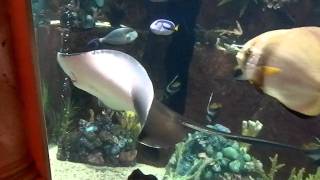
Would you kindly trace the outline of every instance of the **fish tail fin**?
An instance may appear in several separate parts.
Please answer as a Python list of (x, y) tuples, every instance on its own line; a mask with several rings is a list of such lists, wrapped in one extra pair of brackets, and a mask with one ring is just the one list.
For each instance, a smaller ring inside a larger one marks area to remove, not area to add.
[(174, 31), (178, 31), (180, 27), (180, 25), (177, 25), (174, 29)]
[(318, 149), (311, 149), (305, 150), (305, 154), (310, 158), (311, 158), (316, 165), (320, 166), (320, 148), (316, 148)]
[(282, 71), (281, 70), (281, 69), (276, 67), (266, 66), (262, 66), (261, 69), (263, 74), (267, 76), (277, 74)]

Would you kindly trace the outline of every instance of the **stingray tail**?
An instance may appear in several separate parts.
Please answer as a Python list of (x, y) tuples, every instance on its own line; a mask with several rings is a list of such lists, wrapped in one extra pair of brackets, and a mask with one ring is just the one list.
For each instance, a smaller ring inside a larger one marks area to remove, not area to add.
[(303, 150), (306, 155), (307, 156), (311, 159), (312, 159), (314, 163), (318, 166), (320, 166), (320, 150), (318, 147), (317, 149)]
[(197, 126), (197, 125), (192, 124), (184, 122), (181, 122), (183, 125), (194, 130), (195, 130), (208, 134), (216, 135), (220, 135), (226, 138), (241, 142), (242, 142), (254, 145), (272, 146), (273, 147), (278, 148), (291, 150), (304, 153), (306, 156), (313, 160), (313, 161), (316, 165), (320, 165), (320, 148), (314, 149), (305, 149), (295, 146), (287, 144), (277, 142), (253, 137), (237, 135), (222, 132)]

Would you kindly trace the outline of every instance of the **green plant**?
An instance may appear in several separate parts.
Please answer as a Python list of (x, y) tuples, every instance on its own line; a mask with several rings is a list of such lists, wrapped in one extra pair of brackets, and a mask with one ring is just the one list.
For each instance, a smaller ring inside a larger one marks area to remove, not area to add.
[(125, 111), (121, 113), (120, 122), (121, 127), (126, 130), (130, 132), (134, 138), (137, 138), (139, 134), (141, 131), (141, 126), (136, 113), (132, 111)]
[(42, 107), (45, 112), (49, 109), (49, 96), (48, 87), (47, 83), (43, 80), (41, 82), (41, 89), (40, 87), (41, 93), (41, 99)]
[(51, 138), (53, 142), (57, 142), (63, 135), (69, 132), (70, 125), (73, 121), (73, 119), (72, 119), (76, 113), (77, 113), (79, 108), (77, 106), (76, 108), (74, 104), (71, 100), (71, 98), (67, 98), (63, 101), (63, 105), (60, 111), (56, 111), (46, 112), (50, 114), (51, 118), (51, 119), (55, 124), (53, 127)]
[(274, 180), (276, 174), (279, 170), (280, 169), (286, 165), (284, 164), (279, 164), (278, 160), (278, 156), (276, 153), (275, 155), (272, 159), (271, 157), (269, 158), (271, 163), (271, 165), (270, 169), (268, 173), (262, 173), (263, 179), (266, 180)]
[(304, 178), (305, 169), (303, 168), (301, 168), (301, 169), (297, 171), (296, 168), (292, 169), (291, 173), (288, 180), (319, 180), (320, 178), (320, 167), (318, 167), (315, 173), (316, 174), (308, 174), (306, 178)]

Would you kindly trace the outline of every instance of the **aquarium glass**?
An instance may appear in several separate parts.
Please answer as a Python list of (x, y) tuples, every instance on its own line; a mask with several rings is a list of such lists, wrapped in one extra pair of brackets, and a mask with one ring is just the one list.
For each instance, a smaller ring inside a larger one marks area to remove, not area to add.
[(41, 97), (45, 118), (52, 179), (101, 180), (143, 179), (190, 180), (225, 180), (244, 179), (271, 180), (275, 179), (306, 180), (320, 180), (320, 139), (320, 30), (320, 2), (316, 0), (31, 0), (36, 49), (41, 83)]

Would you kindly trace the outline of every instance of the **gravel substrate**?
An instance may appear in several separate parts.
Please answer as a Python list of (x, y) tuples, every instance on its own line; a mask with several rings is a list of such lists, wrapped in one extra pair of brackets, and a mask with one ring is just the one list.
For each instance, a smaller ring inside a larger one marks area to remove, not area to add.
[(129, 175), (130, 175), (132, 171), (138, 168), (145, 174), (152, 174), (156, 176), (160, 180), (162, 179), (165, 172), (165, 168), (158, 168), (151, 166), (143, 164), (138, 164), (133, 167), (102, 167), (83, 164), (79, 163), (75, 163), (66, 161), (60, 161), (56, 159), (57, 146), (51, 146), (49, 149), (50, 160), (51, 172), (53, 180), (126, 180)]

